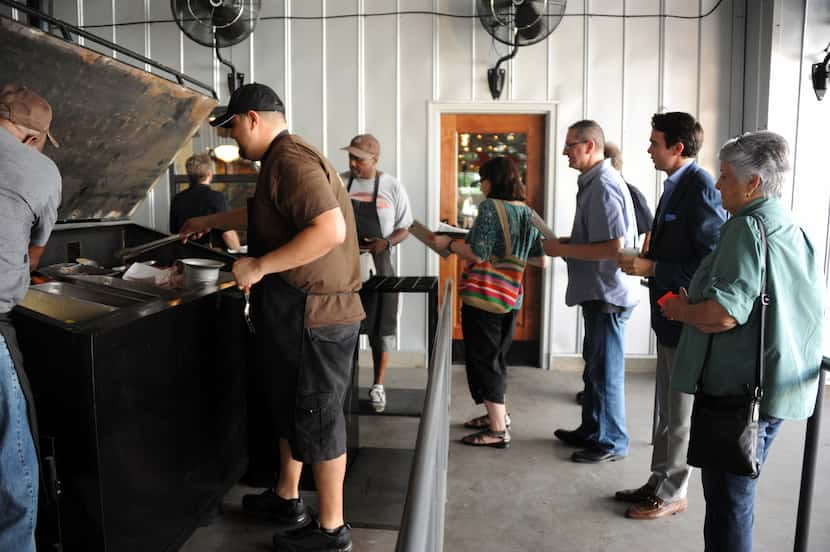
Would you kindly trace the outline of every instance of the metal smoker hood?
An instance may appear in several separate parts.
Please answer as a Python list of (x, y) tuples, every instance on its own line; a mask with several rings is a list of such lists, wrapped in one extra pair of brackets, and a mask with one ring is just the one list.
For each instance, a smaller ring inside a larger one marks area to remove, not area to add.
[(217, 104), (213, 98), (128, 64), (31, 27), (0, 16), (0, 84), (17, 83), (33, 89), (51, 104), (53, 111), (51, 131), (60, 144), (60, 148), (48, 147), (47, 153), (59, 167), (63, 181), (62, 201), (58, 215), (59, 220), (116, 219), (128, 216), (170, 164), (176, 153), (193, 134)]

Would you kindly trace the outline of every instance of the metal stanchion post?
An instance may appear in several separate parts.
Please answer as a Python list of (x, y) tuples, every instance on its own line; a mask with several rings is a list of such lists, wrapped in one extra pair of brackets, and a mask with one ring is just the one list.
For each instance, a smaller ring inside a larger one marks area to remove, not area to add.
[(830, 361), (825, 357), (820, 371), (818, 391), (814, 413), (808, 420), (807, 424), (798, 509), (794, 547), (794, 552), (807, 552), (810, 524), (811, 507), (814, 487), (815, 471), (817, 460), (825, 379), (825, 370), (830, 369)]

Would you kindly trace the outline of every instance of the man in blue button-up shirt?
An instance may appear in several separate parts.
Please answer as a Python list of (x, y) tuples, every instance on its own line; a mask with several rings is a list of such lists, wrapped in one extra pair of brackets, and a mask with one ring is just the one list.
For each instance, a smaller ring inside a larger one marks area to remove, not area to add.
[(576, 213), (570, 238), (545, 241), (544, 248), (547, 255), (565, 258), (568, 268), (568, 285), (566, 293), (566, 305), (581, 305), (585, 328), (583, 351), (584, 366), (583, 379), (585, 383), (580, 426), (574, 430), (557, 429), (553, 435), (567, 444), (580, 447), (572, 456), (574, 462), (591, 463), (619, 460), (627, 454), (629, 442), (625, 421), (624, 380), (624, 338), (625, 324), (637, 302), (637, 279), (620, 273), (615, 260), (620, 249), (634, 246), (637, 233), (633, 203), (628, 189), (619, 173), (612, 168), (609, 160), (604, 160), (604, 133), (596, 122), (587, 120), (574, 123), (568, 130), (563, 152), (568, 158), (569, 166), (579, 171)]
[(663, 316), (657, 301), (668, 292), (679, 293), (680, 288), (687, 288), (702, 259), (715, 248), (726, 212), (721, 207), (720, 193), (715, 189), (712, 177), (697, 164), (694, 159), (702, 145), (703, 129), (692, 115), (680, 111), (653, 115), (649, 151), (656, 169), (668, 173), (653, 225), (649, 250), (640, 257), (620, 256), (620, 267), (625, 273), (646, 277), (649, 281), (652, 325), (657, 336), (657, 359), (655, 389), (656, 426), (654, 432), (651, 474), (646, 484), (636, 489), (618, 491), (614, 497), (618, 500), (635, 503), (627, 510), (627, 516), (634, 519), (653, 519), (678, 513), (687, 508), (686, 492), (691, 469), (686, 463), (692, 403), (692, 396), (672, 390), (671, 376), (682, 325)]

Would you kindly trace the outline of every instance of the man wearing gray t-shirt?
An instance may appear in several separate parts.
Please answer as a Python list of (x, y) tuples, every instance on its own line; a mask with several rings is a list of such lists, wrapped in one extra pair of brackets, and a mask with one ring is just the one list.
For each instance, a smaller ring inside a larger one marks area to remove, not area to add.
[[(383, 276), (395, 276), (391, 255), (393, 247), (408, 237), (408, 229), (413, 221), (408, 197), (404, 188), (395, 177), (378, 170), (377, 165), (380, 155), (380, 144), (372, 134), (361, 134), (353, 138), (348, 146), (341, 148), (349, 154), (349, 171), (341, 175), (350, 195), (354, 209), (361, 251), (372, 254), (377, 274)], [(366, 315), (365, 328), (373, 355), (374, 381), (369, 393), (372, 406), (376, 412), (383, 412), (387, 403), (383, 382), (390, 352), (396, 345), (398, 295), (390, 293), (375, 293), (370, 295), (362, 295)]]
[(52, 116), (51, 108), (45, 100), (29, 89), (15, 85), (7, 85), (0, 88), (0, 221), (0, 311), (0, 550), (13, 550), (17, 552), (35, 552), (34, 532), (36, 523), (39, 476), (35, 439), (36, 431), (32, 398), (9, 313), (28, 290), (30, 270), (36, 267), (56, 219), (60, 200), (61, 178), (55, 163), (41, 153), (47, 140), (57, 146), (49, 132)]
[(637, 234), (635, 214), (629, 190), (620, 176), (604, 158), (604, 133), (596, 121), (584, 120), (569, 126), (563, 152), (568, 158), (570, 167), (580, 172), (573, 227), (570, 238), (544, 241), (544, 250), (549, 255), (566, 259), (568, 270), (566, 305), (581, 305), (585, 331), (583, 349), (585, 390), (582, 402), (581, 425), (574, 430), (557, 429), (554, 435), (566, 444), (581, 448), (572, 455), (573, 462), (594, 463), (619, 460), (627, 455), (629, 443), (625, 419), (624, 384), (624, 353), (625, 325), (638, 301), (637, 292), (638, 280), (624, 274), (617, 267), (616, 256), (622, 248), (634, 246)]

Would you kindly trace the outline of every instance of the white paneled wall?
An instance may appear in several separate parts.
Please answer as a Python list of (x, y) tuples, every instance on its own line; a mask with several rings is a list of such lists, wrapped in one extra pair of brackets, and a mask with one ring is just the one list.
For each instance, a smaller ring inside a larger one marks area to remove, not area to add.
[[(343, 170), (348, 162), (340, 149), (356, 132), (373, 131), (382, 142), (381, 169), (398, 174), (409, 193), (416, 218), (427, 219), (439, 184), (429, 179), (428, 105), (432, 102), (490, 103), (485, 73), (508, 48), (492, 41), (476, 19), (442, 17), (423, 14), (368, 16), (377, 12), (425, 10), (464, 15), (474, 14), (476, 0), (264, 0), (262, 16), (252, 37), (225, 52), (241, 72), (275, 88), (287, 102), (290, 128), (319, 146)], [(718, 145), (741, 129), (743, 102), (744, 0), (725, 0), (705, 19), (694, 18), (718, 4), (718, 0), (570, 0), (564, 20), (547, 40), (520, 50), (518, 56), (505, 65), (509, 76), (501, 102), (556, 103), (556, 124), (549, 147), (553, 169), (546, 189), (555, 209), (549, 216), (559, 234), (569, 234), (574, 210), (577, 174), (561, 162), (561, 145), (568, 124), (582, 118), (594, 118), (605, 127), (608, 139), (621, 143), (625, 156), (624, 174), (649, 197), (653, 208), (661, 190), (662, 175), (656, 173), (646, 152), (652, 113), (662, 110), (686, 110), (700, 117), (707, 134), (700, 161), (714, 175)], [(173, 23), (97, 28), (95, 32), (177, 68), (202, 81), (215, 83), (223, 102), (227, 100), (224, 68), (217, 65), (210, 50), (182, 37)], [(170, 19), (169, 0), (66, 0), (54, 3), (57, 17), (83, 24)], [(550, 354), (577, 354), (580, 350), (581, 331), (576, 309), (565, 307), (563, 299), (567, 278), (562, 261), (552, 263), (552, 297), (550, 306)], [(410, 296), (403, 299), (402, 350), (424, 351), (424, 301)], [(654, 353), (646, 305), (640, 306), (628, 326), (628, 352), (634, 356)], [(151, 208), (144, 204), (133, 215), (142, 222), (166, 229), (167, 183), (163, 176)], [(416, 240), (409, 240), (400, 247), (399, 263), (403, 274), (423, 274), (427, 269), (427, 252)], [(816, 207), (796, 192), (799, 208), (811, 209), (826, 227), (827, 200)], [(290, 20), (286, 16), (322, 17), (348, 14), (366, 15), (339, 19)], [(692, 19), (623, 16), (689, 15)]]

